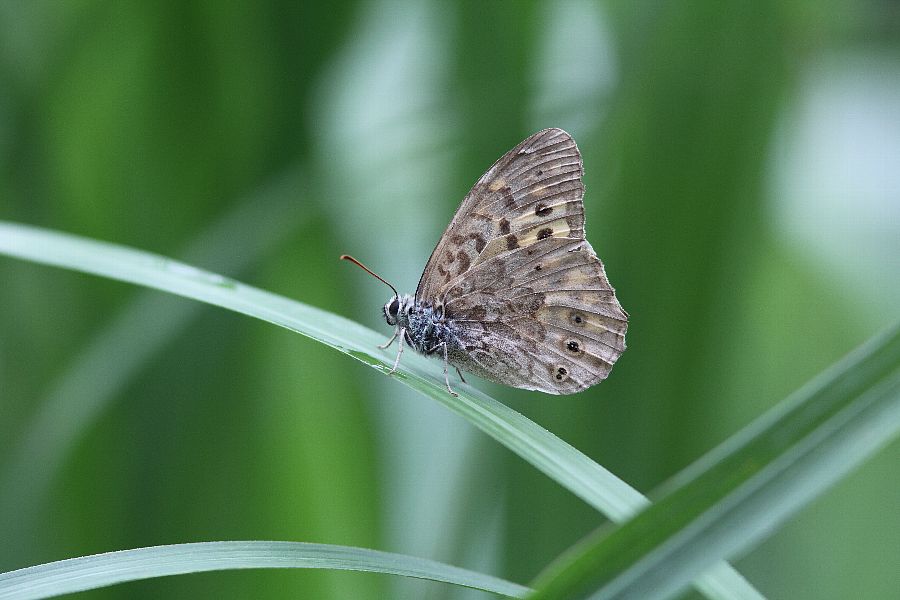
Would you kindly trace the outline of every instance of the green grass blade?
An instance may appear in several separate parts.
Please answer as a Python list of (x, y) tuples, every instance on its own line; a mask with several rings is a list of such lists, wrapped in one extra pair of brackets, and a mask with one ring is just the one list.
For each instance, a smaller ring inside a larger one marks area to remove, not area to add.
[[(23, 428), (22, 436), (0, 463), (0, 531), (25, 533), (35, 518), (61, 465), (79, 439), (108, 408), (120, 390), (132, 380), (136, 373), (199, 314), (202, 305), (168, 298), (163, 303), (155, 292), (145, 291), (107, 321), (104, 326), (81, 351), (75, 353), (76, 358), (49, 387), (48, 393), (37, 402), (34, 419)], [(193, 263), (210, 265), (231, 272), (239, 272), (273, 251), (305, 218), (295, 199), (297, 190), (304, 188), (303, 172), (296, 166), (286, 170), (254, 193), (237, 202), (236, 206), (198, 235), (183, 253)]]
[(654, 505), (613, 532), (599, 531), (570, 550), (545, 576), (538, 579), (536, 599), (584, 597), (626, 599), (668, 598), (676, 594), (694, 577), (716, 561), (739, 554), (776, 529), (778, 525), (900, 434), (900, 324), (880, 335), (819, 376), (753, 424), (683, 472), (667, 485)]
[(494, 593), (509, 597), (524, 597), (529, 588), (497, 578), (434, 561), (403, 555), (353, 547), (295, 542), (249, 541), (227, 541), (179, 544), (134, 549), (81, 557), (44, 564), (0, 574), (0, 599), (15, 599), (19, 600), (44, 598), (103, 587), (125, 582), (174, 575), (223, 570), (269, 568), (308, 568), (374, 572), (442, 582)]
[[(8, 222), (0, 222), (0, 253), (44, 264), (75, 270), (142, 285), (226, 308), (276, 324), (317, 340), (386, 373), (394, 361), (394, 353), (376, 348), (386, 336), (339, 316), (160, 256), (112, 244)], [(456, 383), (457, 398), (450, 396), (444, 387), (440, 364), (408, 351), (395, 375), (403, 383), (438, 401), (466, 419), (616, 523), (624, 521), (649, 504), (645, 497), (573, 447), (522, 415), (473, 387)], [(711, 598), (732, 599), (756, 599), (762, 596), (728, 565), (718, 565), (712, 573), (701, 578), (697, 586)]]
[[(110, 244), (16, 224), (0, 222), (0, 252), (23, 259), (127, 281), (203, 301), (268, 321), (313, 338), (384, 372), (393, 364), (394, 352), (376, 348), (387, 336), (331, 313), (215, 275), (163, 257)], [(615, 521), (624, 519), (646, 504), (646, 499), (586, 456), (525, 417), (470, 386), (455, 384), (460, 398), (453, 398), (445, 390), (439, 364), (412, 353), (405, 353), (396, 377), (406, 384), (436, 399), (474, 423)], [(336, 257), (335, 268), (342, 268)]]

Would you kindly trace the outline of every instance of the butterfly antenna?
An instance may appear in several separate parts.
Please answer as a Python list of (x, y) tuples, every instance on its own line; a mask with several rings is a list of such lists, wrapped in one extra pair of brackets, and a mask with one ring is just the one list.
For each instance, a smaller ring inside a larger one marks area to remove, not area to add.
[(355, 264), (364, 270), (368, 273), (384, 283), (389, 286), (397, 297), (399, 297), (397, 290), (389, 283), (384, 279), (372, 271), (352, 256), (346, 255), (341, 255), (340, 258), (342, 260), (347, 260)]

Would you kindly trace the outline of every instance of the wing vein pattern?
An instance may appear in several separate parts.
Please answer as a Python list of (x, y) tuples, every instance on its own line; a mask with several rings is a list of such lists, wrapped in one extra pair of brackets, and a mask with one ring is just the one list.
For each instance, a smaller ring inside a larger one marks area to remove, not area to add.
[(451, 364), (499, 383), (557, 394), (575, 393), (604, 379), (624, 349), (627, 318), (607, 278), (603, 265), (584, 236), (583, 170), (580, 152), (569, 134), (560, 129), (546, 129), (531, 136), (500, 158), (475, 184), (462, 203), (430, 257), (416, 291), (415, 301), (431, 304), (449, 322), (457, 342), (448, 354)]

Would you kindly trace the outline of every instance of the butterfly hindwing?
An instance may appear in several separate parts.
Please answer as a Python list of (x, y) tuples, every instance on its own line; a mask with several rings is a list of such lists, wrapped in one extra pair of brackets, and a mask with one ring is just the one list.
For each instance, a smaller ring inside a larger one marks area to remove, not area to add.
[[(500, 255), (472, 269), (471, 274), (451, 290), (445, 303), (445, 310), (465, 337), (479, 338), (478, 334), (466, 334), (471, 327), (477, 333), (485, 322), (488, 329), (499, 335), (515, 336), (516, 347), (534, 349), (543, 359), (518, 386), (554, 393), (571, 393), (597, 383), (608, 375), (612, 365), (625, 348), (624, 336), (628, 321), (605, 275), (603, 267), (586, 241), (568, 240), (545, 240), (533, 248), (545, 247), (546, 252), (536, 252), (526, 260), (509, 260)], [(510, 272), (490, 262), (503, 262), (512, 266)], [(490, 278), (486, 273), (502, 272), (502, 277)], [(525, 256), (525, 250), (515, 255)], [(471, 280), (475, 285), (464, 285)]]
[(612, 366), (585, 352), (575, 359), (567, 352), (557, 349), (554, 344), (560, 336), (555, 332), (548, 333), (536, 323), (523, 320), (520, 327), (503, 321), (477, 323), (463, 335), (464, 351), (451, 356), (451, 362), (461, 368), (492, 381), (521, 388), (542, 391), (554, 394), (566, 394), (578, 392), (604, 379)]

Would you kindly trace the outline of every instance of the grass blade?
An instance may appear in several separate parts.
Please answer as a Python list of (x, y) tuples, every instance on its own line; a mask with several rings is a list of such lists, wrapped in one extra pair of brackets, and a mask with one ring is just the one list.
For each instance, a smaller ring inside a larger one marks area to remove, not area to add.
[[(164, 257), (112, 244), (8, 222), (0, 222), (0, 253), (40, 263), (89, 273), (149, 287), (205, 302), (264, 320), (312, 338), (386, 373), (393, 363), (393, 353), (376, 349), (385, 336), (345, 318), (232, 280)], [(614, 521), (621, 523), (649, 504), (645, 497), (573, 447), (522, 415), (471, 386), (456, 383), (457, 398), (451, 397), (445, 390), (439, 364), (409, 351), (395, 375), (403, 383), (438, 401), (473, 424)], [(732, 599), (756, 599), (762, 596), (728, 565), (719, 565), (712, 573), (701, 578), (697, 587), (711, 598)]]
[[(163, 303), (153, 291), (145, 291), (112, 317), (84, 348), (76, 354), (76, 358), (50, 386), (47, 394), (38, 401), (34, 418), (23, 429), (22, 436), (0, 463), (0, 531), (13, 536), (24, 536), (39, 512), (42, 503), (63, 462), (82, 435), (107, 410), (119, 391), (132, 380), (136, 373), (197, 316), (203, 305), (168, 298)], [(286, 170), (251, 195), (237, 202), (235, 207), (197, 236), (184, 253), (193, 263), (214, 265), (230, 272), (241, 271), (267, 254), (304, 220), (303, 211), (298, 210), (295, 195), (305, 185), (302, 171), (296, 166)]]
[(266, 568), (310, 568), (373, 572), (437, 581), (513, 597), (524, 597), (529, 588), (500, 579), (430, 560), (361, 548), (296, 542), (248, 541), (229, 541), (179, 544), (126, 550), (82, 557), (49, 563), (0, 574), (0, 598), (21, 600), (43, 598), (98, 588), (120, 583), (165, 576), (222, 570)]
[(759, 541), (790, 516), (900, 434), (900, 325), (895, 325), (828, 370), (737, 435), (673, 479), (653, 506), (613, 532), (599, 531), (570, 550), (538, 583), (537, 599), (585, 597), (626, 599), (667, 598), (677, 594), (691, 579), (715, 561), (735, 556)]

